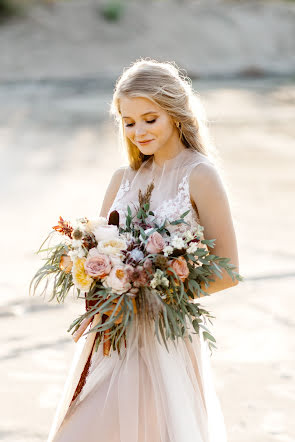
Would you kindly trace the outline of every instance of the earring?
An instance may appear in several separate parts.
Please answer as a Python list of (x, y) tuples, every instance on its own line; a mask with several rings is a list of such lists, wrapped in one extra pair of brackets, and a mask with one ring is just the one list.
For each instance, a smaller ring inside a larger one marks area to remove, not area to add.
[(181, 127), (180, 126), (180, 122), (177, 122), (175, 123), (177, 128)]

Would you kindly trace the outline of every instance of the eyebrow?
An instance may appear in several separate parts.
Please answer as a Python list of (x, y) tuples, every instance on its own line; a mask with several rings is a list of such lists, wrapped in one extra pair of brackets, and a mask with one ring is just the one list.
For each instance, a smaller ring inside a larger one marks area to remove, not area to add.
[[(156, 114), (159, 112), (153, 111), (149, 111), (145, 113), (140, 116), (144, 116), (148, 114)], [(130, 118), (132, 117), (124, 116), (121, 118)]]

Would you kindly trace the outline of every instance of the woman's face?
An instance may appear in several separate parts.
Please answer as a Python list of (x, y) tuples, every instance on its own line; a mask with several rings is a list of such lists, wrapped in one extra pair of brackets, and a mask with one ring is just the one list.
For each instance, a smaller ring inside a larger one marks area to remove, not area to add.
[[(136, 145), (143, 154), (148, 155), (152, 155), (160, 149), (170, 148), (173, 138), (178, 139), (178, 131), (172, 119), (168, 113), (159, 106), (148, 99), (143, 97), (124, 97), (120, 99), (120, 108), (125, 135), (132, 143)], [(142, 143), (145, 141), (149, 141), (146, 143)]]

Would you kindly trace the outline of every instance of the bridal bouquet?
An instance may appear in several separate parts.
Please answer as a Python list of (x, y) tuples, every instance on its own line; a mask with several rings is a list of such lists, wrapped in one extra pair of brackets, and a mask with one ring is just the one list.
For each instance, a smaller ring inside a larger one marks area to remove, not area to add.
[[(192, 227), (184, 220), (189, 210), (173, 221), (166, 220), (162, 225), (157, 225), (149, 203), (154, 183), (151, 183), (144, 194), (139, 190), (136, 214), (132, 216), (131, 208), (127, 206), (125, 226), (119, 223), (119, 212), (113, 210), (108, 219), (101, 217), (95, 220), (81, 218), (72, 223), (66, 221), (61, 217), (41, 246), (37, 253), (46, 253), (45, 264), (37, 271), (30, 284), (30, 293), (34, 282), (34, 293), (42, 280), (46, 279), (45, 291), (52, 276), (53, 282), (51, 301), (55, 299), (60, 303), (64, 301), (71, 288), (75, 289), (79, 297), (86, 300), (86, 312), (74, 320), (69, 328), (75, 341), (79, 339), (93, 319), (94, 315), (99, 314), (99, 322), (86, 333), (96, 332), (95, 352), (102, 341), (104, 355), (108, 356), (111, 348), (119, 352), (123, 339), (126, 348), (127, 332), (136, 315), (153, 320), (157, 339), (163, 341), (168, 351), (167, 340), (188, 337), (192, 342), (192, 338), (188, 331), (187, 321), (191, 324), (195, 334), (203, 329), (203, 335), (210, 349), (215, 348), (216, 341), (205, 324), (208, 319), (211, 323), (212, 315), (195, 301), (197, 297), (209, 295), (201, 288), (201, 282), (208, 286), (213, 273), (222, 278), (221, 268), (225, 269), (232, 279), (243, 280), (229, 260), (209, 253), (208, 246), (213, 248), (214, 240), (203, 240), (203, 226)], [(51, 247), (42, 248), (52, 235), (58, 232), (59, 242)], [(182, 223), (187, 225), (187, 229), (178, 229)]]

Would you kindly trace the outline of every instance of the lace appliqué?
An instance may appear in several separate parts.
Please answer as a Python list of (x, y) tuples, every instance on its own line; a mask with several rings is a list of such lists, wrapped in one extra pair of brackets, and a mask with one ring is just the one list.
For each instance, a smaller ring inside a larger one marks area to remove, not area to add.
[[(165, 220), (172, 221), (180, 217), (185, 211), (190, 210), (190, 212), (186, 215), (185, 220), (192, 227), (196, 227), (200, 224), (196, 213), (191, 203), (189, 187), (189, 174), (186, 174), (182, 179), (178, 187), (178, 191), (175, 197), (168, 200), (164, 200), (157, 208), (153, 210), (154, 216), (147, 217), (146, 221), (152, 223), (154, 220), (159, 225), (163, 224)], [(127, 206), (128, 204), (132, 210), (133, 202), (126, 203), (126, 201), (121, 201), (126, 192), (130, 191), (130, 183), (128, 179), (120, 187), (113, 203), (108, 213), (108, 218), (111, 211), (116, 210), (118, 211), (120, 219), (120, 225), (125, 226)], [(180, 224), (174, 227), (174, 231), (182, 232), (190, 228), (185, 224)]]
[[(185, 216), (185, 221), (189, 223), (191, 227), (197, 227), (199, 224), (197, 215), (192, 205), (190, 197), (189, 182), (189, 174), (186, 174), (183, 178), (181, 182), (179, 183), (177, 195), (173, 198), (168, 200), (164, 200), (157, 209), (153, 211), (155, 215), (155, 218), (158, 224), (162, 224), (166, 220), (172, 221), (178, 218), (185, 212), (190, 209), (190, 212)], [(185, 224), (180, 224), (174, 229), (180, 231), (187, 230), (188, 226)]]

